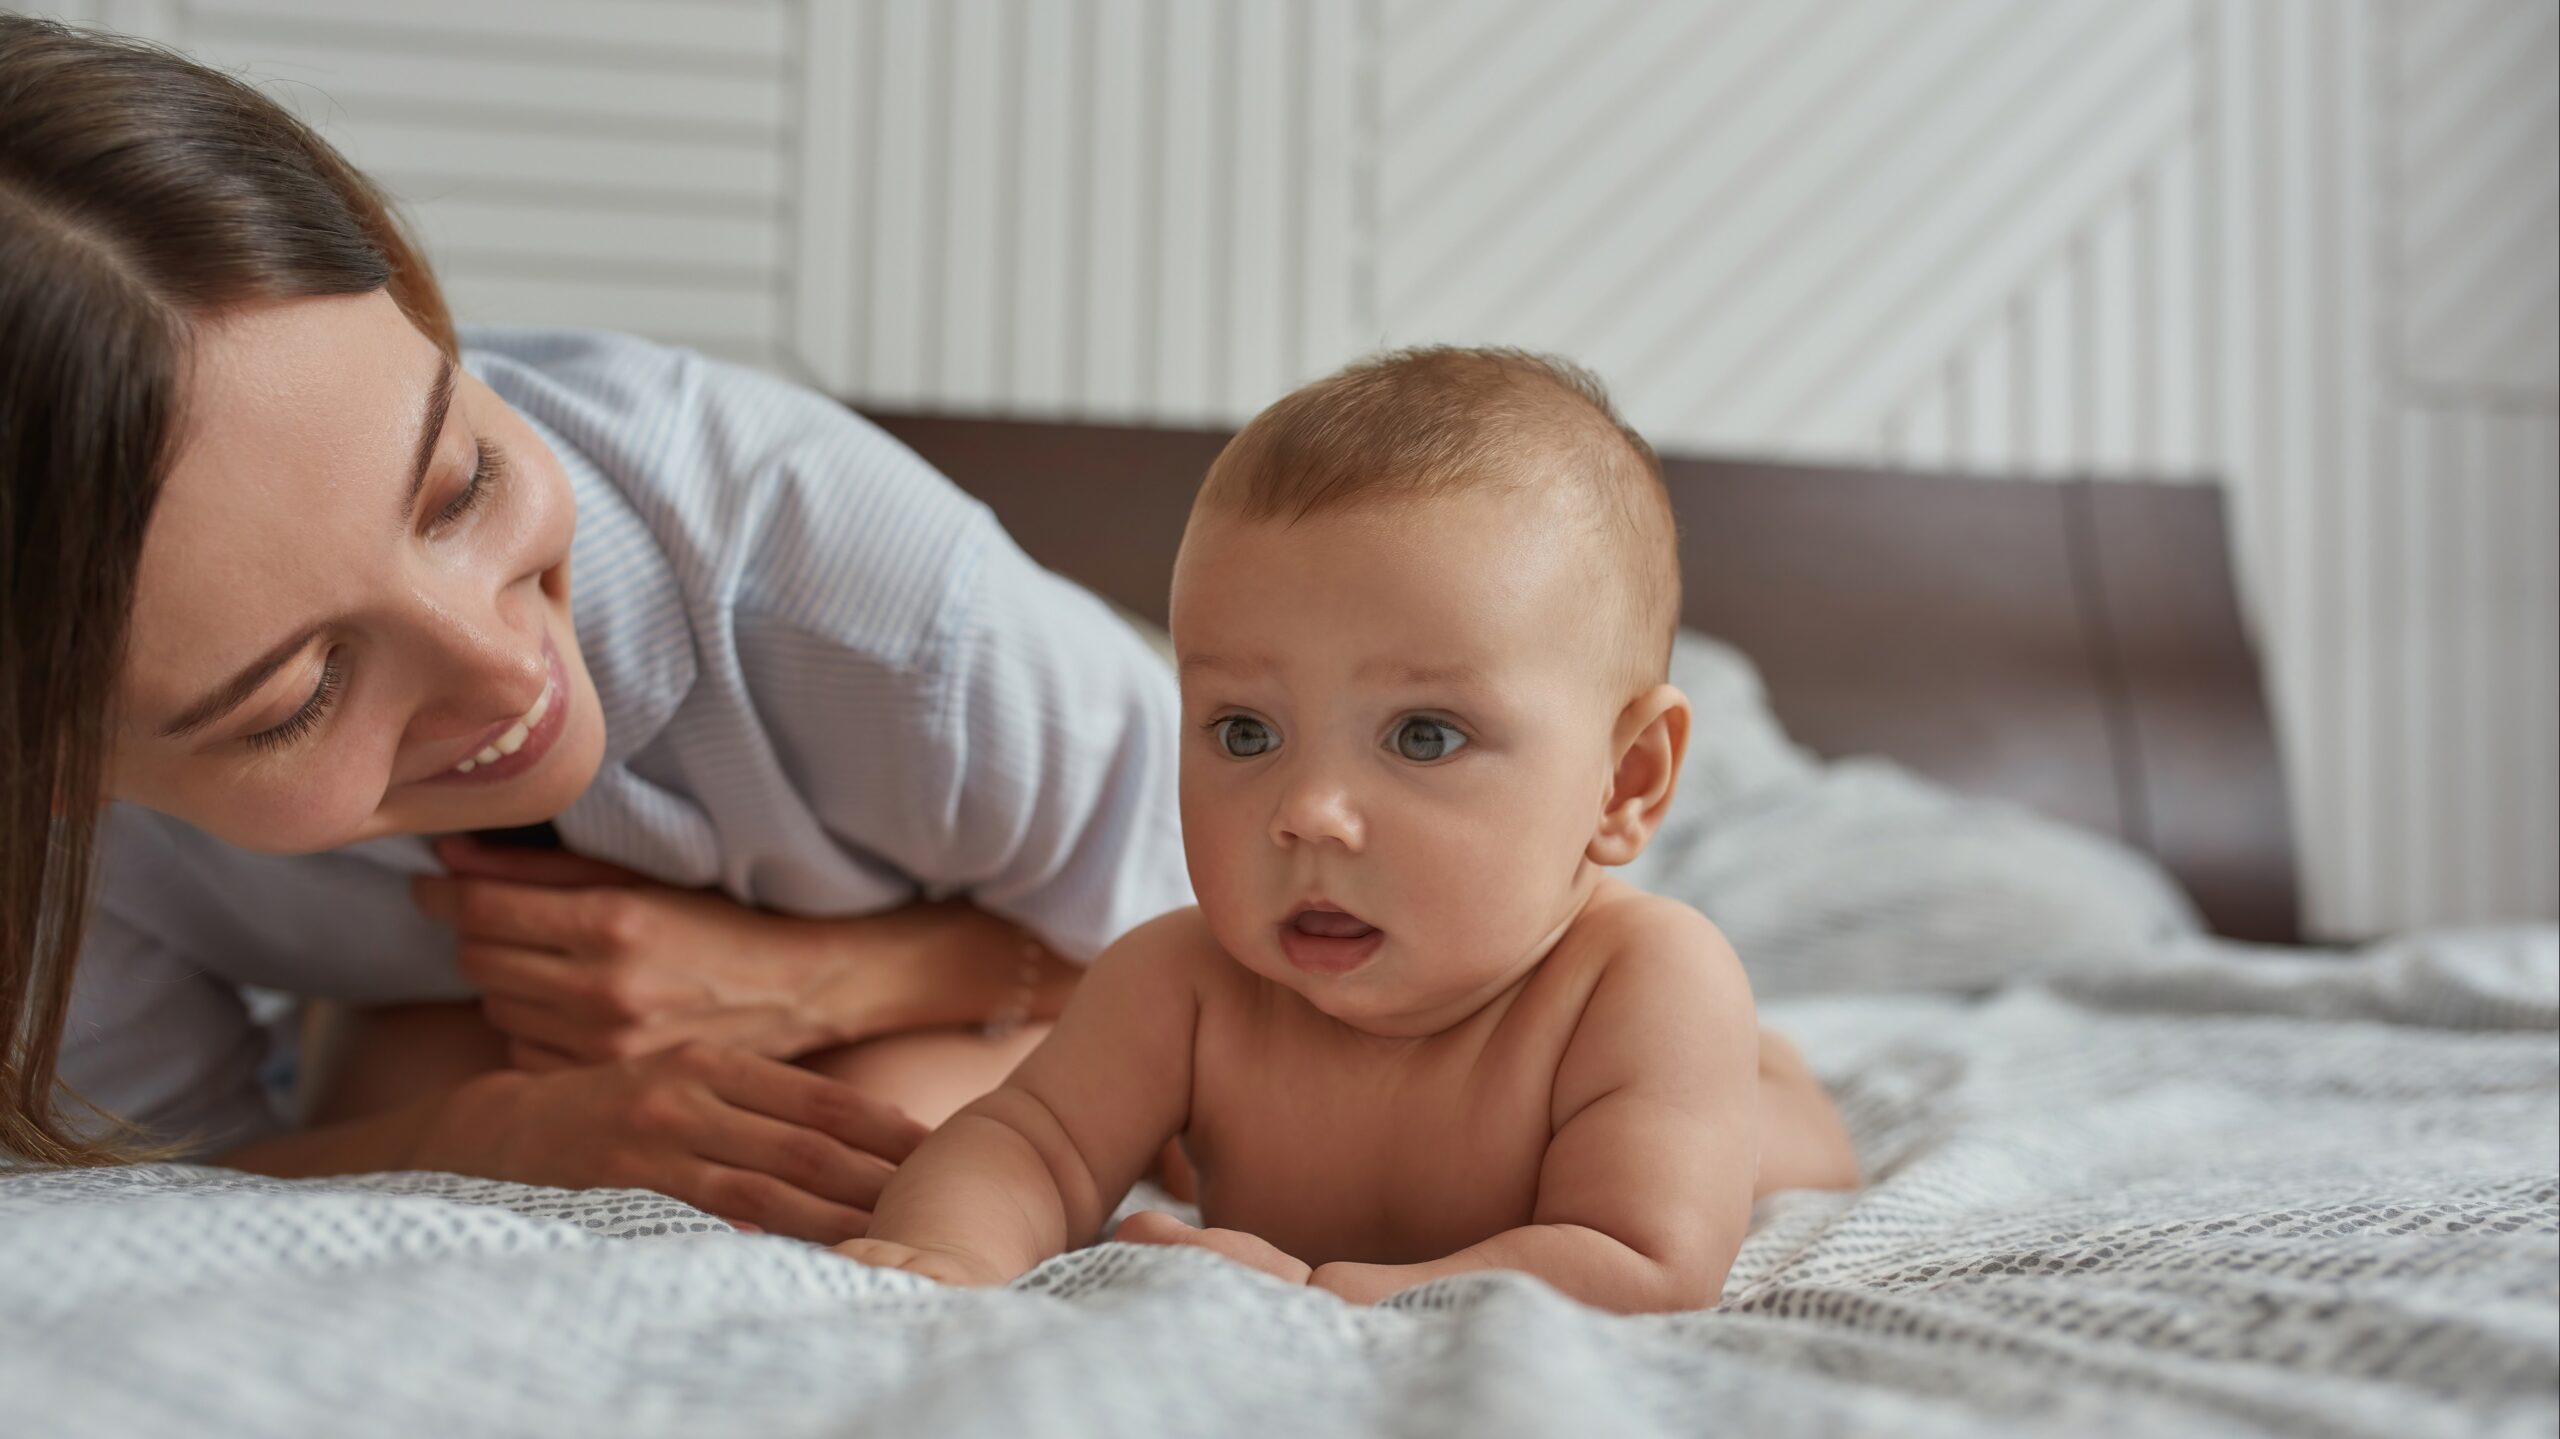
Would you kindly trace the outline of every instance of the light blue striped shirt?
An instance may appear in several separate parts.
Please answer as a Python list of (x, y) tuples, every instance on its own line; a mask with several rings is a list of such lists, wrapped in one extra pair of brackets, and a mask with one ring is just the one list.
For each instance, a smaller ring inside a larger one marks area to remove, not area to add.
[[(572, 610), (606, 723), (606, 758), (593, 784), (555, 823), (571, 848), (684, 886), (716, 886), (744, 902), (801, 914), (849, 916), (956, 893), (1033, 929), (1066, 955), (1088, 959), (1126, 928), (1191, 900), (1177, 825), (1175, 685), (1163, 662), (1097, 598), (1030, 562), (981, 506), (892, 439), (824, 397), (755, 372), (628, 337), (567, 330), (470, 330), (463, 363), (514, 407), (561, 459), (578, 502)], [(367, 1004), (464, 997), (451, 934), (413, 911), (406, 879), (437, 868), (423, 838), (403, 836), (295, 858), (242, 852), (176, 821), (120, 803), (108, 814), (99, 893), (75, 991), (62, 1074), (73, 1091), (163, 1137), (190, 1136), (209, 1149), (270, 1125), (255, 1078), (266, 1044), (240, 993), (244, 985)]]

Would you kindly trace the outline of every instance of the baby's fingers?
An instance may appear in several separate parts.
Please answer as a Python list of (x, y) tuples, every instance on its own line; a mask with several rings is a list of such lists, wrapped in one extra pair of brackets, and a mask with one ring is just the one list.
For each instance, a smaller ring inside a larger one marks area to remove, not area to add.
[(1005, 1280), (993, 1267), (949, 1253), (929, 1251), (890, 1241), (861, 1238), (834, 1245), (834, 1250), (869, 1266), (901, 1270), (945, 1284), (959, 1286), (984, 1286), (1000, 1284)]
[(1132, 1215), (1115, 1230), (1114, 1239), (1127, 1242), (1198, 1247), (1293, 1284), (1306, 1283), (1312, 1267), (1258, 1236), (1234, 1230), (1194, 1227), (1170, 1215), (1153, 1210)]

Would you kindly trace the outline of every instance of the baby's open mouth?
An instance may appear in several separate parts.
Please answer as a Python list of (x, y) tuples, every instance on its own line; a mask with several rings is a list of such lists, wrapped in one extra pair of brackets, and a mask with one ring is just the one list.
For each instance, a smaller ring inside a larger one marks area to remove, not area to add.
[(1359, 968), (1375, 955), (1384, 938), (1380, 930), (1351, 914), (1330, 908), (1311, 906), (1297, 910), (1279, 926), (1279, 944), (1290, 962), (1302, 971), (1322, 975), (1343, 975)]
[(1346, 940), (1363, 938), (1374, 932), (1374, 927), (1345, 912), (1326, 909), (1305, 909), (1292, 916), (1291, 926), (1301, 933), (1321, 938)]

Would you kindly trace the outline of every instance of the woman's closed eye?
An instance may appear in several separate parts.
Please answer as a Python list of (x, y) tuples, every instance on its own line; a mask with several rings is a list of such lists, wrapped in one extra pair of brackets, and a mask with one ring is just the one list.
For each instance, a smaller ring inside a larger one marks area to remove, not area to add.
[(244, 737), (246, 744), (263, 752), (274, 752), (306, 738), (315, 731), (342, 694), (345, 683), (345, 672), (336, 652), (332, 651), (325, 660), (320, 678), (308, 699), (293, 715), (273, 727)]
[(485, 438), (477, 442), (475, 467), (467, 483), (434, 517), (433, 528), (447, 528), (487, 501), (504, 482), (509, 472), (505, 453)]
[(1388, 741), (1389, 747), (1406, 760), (1422, 763), (1443, 759), (1456, 753), (1471, 741), (1466, 734), (1447, 721), (1427, 716), (1408, 716), (1398, 722)]

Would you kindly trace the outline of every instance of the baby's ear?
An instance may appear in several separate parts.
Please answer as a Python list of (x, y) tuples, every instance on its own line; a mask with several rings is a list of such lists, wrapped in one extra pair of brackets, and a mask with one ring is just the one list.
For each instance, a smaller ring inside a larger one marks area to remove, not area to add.
[(1690, 732), (1691, 708), (1686, 696), (1674, 686), (1661, 683), (1626, 705), (1612, 733), (1616, 757), (1610, 788), (1586, 856), (1599, 865), (1614, 866), (1628, 864), (1641, 853), (1659, 827), (1672, 801)]

